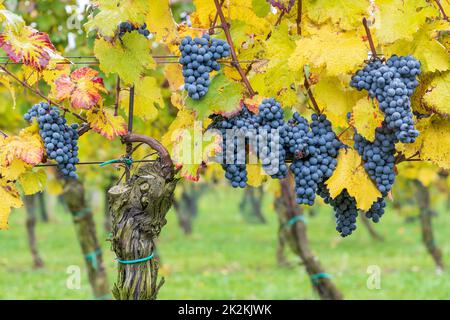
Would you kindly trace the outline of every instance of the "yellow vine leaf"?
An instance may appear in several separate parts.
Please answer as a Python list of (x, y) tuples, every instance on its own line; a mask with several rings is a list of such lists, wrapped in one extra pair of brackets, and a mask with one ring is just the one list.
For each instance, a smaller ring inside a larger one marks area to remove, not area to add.
[(13, 183), (7, 183), (4, 179), (0, 179), (0, 200), (1, 198), (0, 205), (0, 230), (8, 229), (8, 221), (11, 210), (11, 208), (20, 208), (23, 204), (20, 198), (19, 193)]
[(438, 167), (428, 162), (420, 162), (403, 162), (398, 165), (398, 171), (401, 176), (411, 180), (418, 180), (426, 187), (428, 187), (439, 180)]
[(163, 137), (161, 141), (164, 146), (170, 151), (173, 146), (173, 144), (177, 135), (178, 130), (188, 128), (193, 126), (195, 121), (195, 111), (191, 110), (185, 110), (179, 110), (176, 117), (172, 122)]
[(247, 184), (250, 186), (254, 187), (258, 187), (262, 185), (268, 178), (268, 175), (266, 175), (263, 169), (261, 164), (248, 164), (247, 167), (247, 175), (248, 179)]
[[(134, 115), (141, 118), (146, 121), (150, 120), (154, 120), (158, 114), (158, 108), (163, 108), (165, 104), (163, 98), (160, 86), (154, 77), (143, 77), (135, 86), (134, 114)], [(129, 92), (125, 91), (121, 91), (121, 106), (126, 112), (128, 115), (129, 97)]]
[(352, 1), (344, 0), (317, 0), (313, 1), (305, 1), (305, 7), (308, 17), (317, 24), (322, 24), (326, 22), (330, 19), (332, 23), (345, 30), (351, 30), (361, 26), (362, 19), (367, 13), (367, 9), (371, 3), (367, 0)]
[(43, 191), (46, 185), (47, 176), (44, 170), (41, 169), (36, 171), (29, 170), (20, 176), (18, 180), (23, 190), (25, 195), (31, 195)]
[(432, 23), (425, 26), (413, 35), (413, 40), (402, 39), (397, 41), (391, 45), (385, 47), (384, 50), (385, 55), (389, 56), (393, 54), (402, 55), (412, 55), (421, 62), (422, 67), (421, 68), (422, 72), (427, 72), (444, 71), (450, 69), (450, 60), (448, 51), (443, 44), (436, 40), (436, 31), (442, 27), (436, 23)]
[(200, 171), (204, 165), (206, 165), (210, 157), (213, 157), (220, 149), (220, 136), (209, 133), (203, 135), (202, 123), (196, 120), (191, 126), (173, 131), (172, 140), (173, 146), (170, 153), (176, 167), (180, 169), (180, 174), (182, 177), (191, 181), (198, 181), (199, 179)]
[(375, 129), (381, 126), (384, 116), (375, 101), (367, 98), (363, 98), (358, 100), (356, 104), (353, 108), (352, 117), (353, 126), (356, 128), (358, 133), (368, 140), (373, 142), (375, 138)]
[(16, 100), (15, 89), (11, 82), (11, 78), (3, 71), (1, 71), (0, 74), (0, 82), (9, 92), (13, 101), (13, 108), (17, 107), (16, 106)]
[(350, 90), (344, 87), (339, 79), (335, 77), (321, 77), (317, 84), (312, 88), (314, 96), (315, 97), (320, 109), (324, 111), (328, 118), (332, 123), (335, 128), (340, 127), (347, 127), (347, 113), (352, 111), (353, 107), (356, 103), (364, 94), (355, 90)]
[(423, 101), (427, 109), (439, 114), (446, 115), (450, 115), (450, 71), (435, 76), (427, 90), (423, 96)]
[[(232, 24), (233, 26), (236, 20), (244, 21), (248, 26), (252, 28), (253, 33), (261, 33), (268, 30), (267, 29), (270, 25), (268, 20), (257, 16), (253, 9), (253, 0), (228, 0), (223, 3), (222, 8), (227, 19), (233, 20)], [(191, 19), (197, 23), (195, 25), (202, 28), (209, 28), (211, 23), (214, 19), (216, 12), (216, 7), (213, 0), (194, 0), (193, 2), (197, 10), (192, 15)]]
[(450, 169), (450, 120), (442, 118), (436, 118), (431, 120), (430, 125), (425, 131), (420, 133), (423, 137), (422, 138), (422, 145), (420, 151), (420, 158), (424, 160), (428, 160), (442, 168), (446, 169)]
[(6, 167), (0, 166), (0, 175), (5, 179), (9, 181), (16, 181), (29, 167), (25, 162), (20, 159), (14, 158), (10, 164)]
[(147, 14), (146, 18), (146, 22), (149, 31), (150, 29), (152, 33), (154, 33), (157, 41), (166, 41), (169, 36), (177, 33), (177, 29), (176, 24), (173, 18), (170, 6), (170, 2), (166, 0), (152, 0), (148, 5), (149, 12)]
[(319, 29), (313, 30), (316, 32), (307, 37), (303, 37), (296, 41), (296, 48), (288, 62), (291, 72), (295, 71), (299, 72), (303, 70), (304, 65), (310, 65), (317, 68), (326, 68), (327, 75), (336, 76), (354, 71), (367, 57), (368, 50), (365, 43), (362, 40), (362, 34), (358, 34), (353, 31), (344, 32), (336, 29), (329, 25), (324, 25)]
[(124, 135), (127, 131), (127, 126), (124, 119), (120, 116), (114, 116), (112, 110), (108, 110), (104, 108), (100, 108), (100, 110), (88, 110), (86, 114), (88, 122), (93, 130), (98, 133), (110, 140), (111, 140), (115, 137)]
[(177, 91), (183, 88), (184, 82), (184, 78), (182, 74), (182, 66), (179, 64), (170, 63), (172, 64), (167, 64), (164, 68), (164, 74), (169, 84), (169, 86), (172, 92)]
[(412, 40), (414, 35), (425, 22), (427, 17), (438, 16), (438, 9), (425, 0), (410, 0), (406, 1), (402, 0), (376, 0), (377, 9), (375, 17), (374, 31), (376, 40), (383, 44), (391, 43), (400, 39)]
[(30, 126), (21, 130), (18, 136), (10, 136), (2, 140), (0, 152), (0, 165), (6, 167), (10, 166), (14, 159), (21, 159), (26, 163), (33, 166), (41, 163), (44, 155), (44, 147), (39, 133), (39, 129), (37, 123), (35, 123)]
[(112, 38), (114, 36), (119, 24), (125, 21), (142, 24), (144, 22), (149, 6), (149, 0), (97, 0), (95, 2), (96, 6), (100, 11), (89, 21), (85, 25), (85, 27), (88, 32), (94, 30), (98, 31), (99, 34), (104, 37), (108, 37)]
[(349, 149), (341, 149), (337, 159), (337, 166), (332, 176), (325, 183), (329, 189), (331, 197), (335, 198), (345, 189), (347, 189), (348, 193), (355, 198), (358, 208), (364, 211), (369, 210), (374, 202), (382, 195), (366, 172), (361, 158), (356, 150), (348, 148)]
[(113, 73), (117, 73), (125, 84), (129, 85), (135, 83), (146, 69), (153, 69), (155, 66), (155, 62), (150, 53), (150, 41), (143, 41), (143, 36), (136, 32), (131, 32), (123, 36), (122, 43), (118, 41), (113, 44), (103, 39), (96, 39), (94, 47), (94, 52), (99, 61), (100, 65), (99, 66), (102, 71), (108, 74)]
[(444, 169), (450, 169), (450, 120), (436, 116), (418, 120), (416, 128), (420, 133), (415, 142), (411, 144), (402, 144), (400, 143), (396, 145), (396, 149), (404, 154), (405, 158), (416, 157), (418, 154), (421, 160), (430, 161), (435, 164)]

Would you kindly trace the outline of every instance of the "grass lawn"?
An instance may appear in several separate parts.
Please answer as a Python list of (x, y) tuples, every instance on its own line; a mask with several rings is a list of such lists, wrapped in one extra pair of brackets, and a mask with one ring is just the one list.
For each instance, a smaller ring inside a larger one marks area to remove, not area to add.
[[(201, 199), (199, 214), (194, 223), (194, 233), (188, 237), (184, 236), (178, 226), (174, 211), (168, 213), (168, 225), (163, 229), (159, 249), (163, 264), (161, 272), (167, 279), (160, 293), (159, 299), (317, 299), (307, 275), (295, 256), (288, 252), (288, 258), (294, 265), (289, 268), (278, 268), (275, 257), (277, 221), (270, 197), (266, 196), (263, 208), (268, 221), (267, 225), (253, 225), (245, 222), (238, 209), (242, 192), (222, 187), (206, 192)], [(392, 210), (388, 211), (376, 228), (385, 238), (384, 243), (372, 240), (361, 223), (353, 236), (342, 239), (336, 233), (330, 207), (323, 207), (315, 217), (308, 217), (308, 232), (312, 248), (346, 299), (450, 299), (450, 279), (448, 273), (436, 274), (435, 268), (422, 243), (418, 221), (407, 223)], [(17, 210), (12, 213), (10, 221), (10, 230), (0, 232), (0, 299), (93, 299), (85, 271), (84, 263), (69, 214), (56, 205), (50, 223), (38, 222), (37, 231), (38, 245), (46, 267), (37, 271), (32, 269), (25, 228), (25, 211)], [(450, 245), (445, 236), (450, 227), (450, 217), (443, 206), (434, 220), (436, 241), (442, 247), (445, 262), (449, 262)], [(115, 278), (115, 262), (102, 227), (103, 208), (94, 206), (97, 210), (96, 216), (98, 235), (102, 245), (109, 278), (112, 284)], [(72, 265), (79, 265), (82, 270), (82, 283), (80, 290), (67, 289), (67, 268)], [(366, 284), (369, 276), (367, 268), (374, 265), (381, 270), (381, 289), (369, 289)]]

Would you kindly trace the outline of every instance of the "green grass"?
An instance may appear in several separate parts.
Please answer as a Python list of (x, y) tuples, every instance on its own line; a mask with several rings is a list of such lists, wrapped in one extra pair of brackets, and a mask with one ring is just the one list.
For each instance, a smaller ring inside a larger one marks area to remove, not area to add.
[[(290, 268), (278, 268), (275, 257), (277, 221), (269, 196), (265, 198), (264, 211), (269, 221), (267, 225), (253, 225), (245, 223), (237, 208), (242, 192), (226, 188), (213, 190), (203, 196), (200, 205), (200, 212), (194, 223), (194, 232), (190, 237), (183, 236), (173, 212), (168, 213), (168, 225), (163, 229), (159, 249), (163, 264), (162, 270), (167, 280), (160, 293), (159, 299), (317, 299), (307, 275), (295, 256), (288, 252), (288, 258), (294, 265)], [(334, 224), (330, 209), (323, 207), (317, 216), (308, 218), (308, 232), (312, 248), (347, 299), (448, 299), (450, 295), (450, 280), (447, 272), (437, 275), (432, 261), (421, 242), (419, 222), (407, 223), (392, 210), (388, 211), (376, 228), (385, 238), (385, 242), (378, 242), (371, 239), (362, 224), (352, 237), (341, 239), (334, 230)], [(32, 269), (25, 228), (25, 211), (17, 210), (11, 215), (10, 230), (0, 232), (0, 299), (93, 299), (85, 271), (84, 264), (69, 215), (57, 206), (49, 224), (39, 223), (37, 227), (38, 245), (46, 265), (45, 269), (36, 271)], [(440, 214), (434, 221), (437, 242), (443, 250), (445, 262), (449, 262), (450, 245), (445, 236), (450, 226), (450, 216), (440, 207)], [(102, 208), (98, 207), (96, 217), (98, 233), (104, 251), (108, 274), (112, 284), (115, 277), (115, 263), (102, 227)], [(67, 269), (69, 265), (79, 265), (82, 269), (82, 285), (80, 290), (71, 290), (66, 287)], [(369, 275), (366, 268), (371, 265), (377, 265), (381, 270), (381, 289), (369, 290), (366, 284)]]

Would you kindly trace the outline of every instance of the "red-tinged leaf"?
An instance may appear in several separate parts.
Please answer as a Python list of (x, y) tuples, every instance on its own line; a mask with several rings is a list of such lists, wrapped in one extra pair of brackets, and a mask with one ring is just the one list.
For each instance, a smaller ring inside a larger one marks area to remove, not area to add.
[(18, 136), (10, 136), (0, 141), (0, 165), (6, 167), (10, 166), (13, 162), (14, 159), (19, 159), (30, 165), (36, 165), (42, 162), (44, 155), (44, 147), (38, 131), (39, 130), (36, 122), (32, 125), (22, 130)]
[(17, 33), (10, 30), (0, 33), (0, 46), (14, 62), (22, 62), (26, 65), (32, 66), (34, 68), (39, 71), (45, 69), (49, 62), (52, 53), (56, 50), (47, 33), (40, 32), (28, 26), (26, 26)]
[(117, 136), (121, 136), (127, 133), (127, 126), (124, 119), (120, 116), (115, 116), (110, 110), (106, 110), (102, 108), (103, 109), (97, 110), (89, 110), (87, 113), (87, 119), (92, 129), (96, 132), (100, 134), (110, 140)]
[(97, 75), (99, 75), (98, 71), (92, 69), (87, 67), (83, 67), (73, 72), (70, 76), (66, 75), (60, 76), (55, 82), (55, 92), (53, 95), (57, 100), (61, 101), (65, 99), (70, 99), (71, 106), (76, 109), (84, 109), (89, 110), (98, 104), (101, 99), (101, 92), (107, 92), (104, 86), (103, 79)]

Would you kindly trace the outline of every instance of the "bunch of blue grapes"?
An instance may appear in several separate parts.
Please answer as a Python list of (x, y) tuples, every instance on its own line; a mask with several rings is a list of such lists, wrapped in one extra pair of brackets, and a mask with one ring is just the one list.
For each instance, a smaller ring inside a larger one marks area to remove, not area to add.
[(121, 22), (119, 25), (119, 37), (122, 37), (127, 33), (137, 30), (139, 34), (143, 35), (143, 36), (147, 37), (150, 35), (150, 31), (148, 29), (147, 31), (147, 26), (145, 23), (142, 25), (138, 27), (129, 22)]
[(371, 219), (373, 222), (378, 223), (380, 219), (383, 215), (385, 211), (386, 204), (385, 199), (384, 197), (380, 197), (365, 214), (367, 218)]
[(360, 90), (366, 89), (369, 93), (369, 96), (378, 100), (380, 108), (385, 113), (385, 120), (387, 127), (395, 133), (396, 140), (405, 143), (411, 143), (415, 141), (419, 133), (414, 127), (413, 114), (411, 110), (411, 103), (410, 99), (419, 83), (416, 78), (421, 72), (420, 69), (421, 63), (412, 56), (399, 57), (394, 55), (384, 63), (379, 60), (374, 60), (368, 63), (363, 69), (358, 71), (352, 78), (350, 85)]
[(322, 183), (318, 185), (317, 194), (323, 198), (325, 203), (330, 204), (333, 208), (335, 213), (336, 225), (336, 229), (343, 238), (351, 234), (356, 228), (356, 223), (358, 212), (355, 199), (349, 195), (347, 190), (345, 189), (334, 199), (332, 199), (325, 185)]
[(379, 190), (384, 197), (391, 189), (395, 179), (395, 174), (394, 170), (395, 164), (395, 134), (387, 128), (386, 124), (383, 122), (381, 127), (377, 128), (375, 132), (375, 138), (374, 142), (370, 142), (360, 135), (356, 133), (354, 137), (354, 146), (363, 159), (365, 168), (369, 175), (376, 184)]
[(39, 133), (45, 144), (46, 152), (48, 157), (56, 161), (58, 170), (63, 176), (77, 179), (76, 165), (79, 161), (78, 157), (78, 140), (79, 136), (77, 130), (79, 124), (73, 124), (69, 127), (66, 123), (66, 119), (60, 115), (59, 109), (55, 107), (51, 107), (46, 103), (42, 102), (35, 105), (23, 116), (25, 120), (30, 121), (34, 118), (36, 118), (39, 126)]
[(230, 46), (225, 41), (218, 39), (211, 39), (208, 34), (204, 34), (201, 38), (192, 39), (189, 35), (183, 39), (179, 47), (181, 54), (179, 62), (183, 67), (183, 74), (185, 82), (184, 88), (188, 91), (188, 95), (195, 100), (199, 100), (207, 94), (210, 83), (210, 73), (214, 70), (219, 71), (221, 67), (217, 60), (223, 58), (230, 56)]
[(254, 132), (258, 126), (257, 124), (256, 117), (244, 106), (241, 112), (230, 118), (220, 116), (216, 118), (210, 128), (218, 130), (222, 138), (220, 160), (221, 165), (225, 173), (226, 179), (230, 181), (232, 187), (236, 188), (238, 187), (243, 188), (247, 186), (246, 154), (247, 154), (248, 139), (250, 135), (249, 133)]
[(300, 142), (299, 146), (293, 145), (294, 150), (304, 149), (301, 151), (302, 157), (295, 158), (290, 168), (294, 175), (295, 181), (295, 188), (297, 199), (296, 199), (299, 204), (313, 205), (318, 187), (318, 185), (324, 181), (332, 175), (337, 163), (336, 158), (340, 148), (344, 146), (337, 138), (332, 128), (331, 122), (323, 115), (312, 114), (311, 121), (308, 132), (304, 127), (306, 119), (301, 119), (299, 115), (294, 115), (297, 119), (298, 125), (302, 127), (302, 130), (295, 131), (301, 135), (296, 141)]
[(373, 205), (370, 210), (366, 212), (366, 216), (376, 223), (384, 213), (384, 209), (386, 205), (384, 198), (392, 188), (395, 180), (395, 173), (394, 169), (395, 165), (395, 147), (396, 137), (392, 130), (388, 129), (386, 124), (384, 121), (381, 127), (377, 128), (375, 132), (375, 138), (374, 142), (370, 142), (360, 135), (356, 133), (354, 137), (354, 146), (362, 158), (365, 163), (364, 166), (370, 177), (376, 184), (382, 195)]
[(259, 112), (257, 117), (258, 125), (258, 145), (257, 147), (258, 155), (262, 163), (263, 169), (273, 178), (282, 179), (286, 177), (288, 173), (288, 168), (286, 164), (286, 152), (284, 148), (284, 139), (282, 135), (285, 126), (284, 117), (284, 112), (279, 103), (273, 98), (264, 99), (259, 107)]

